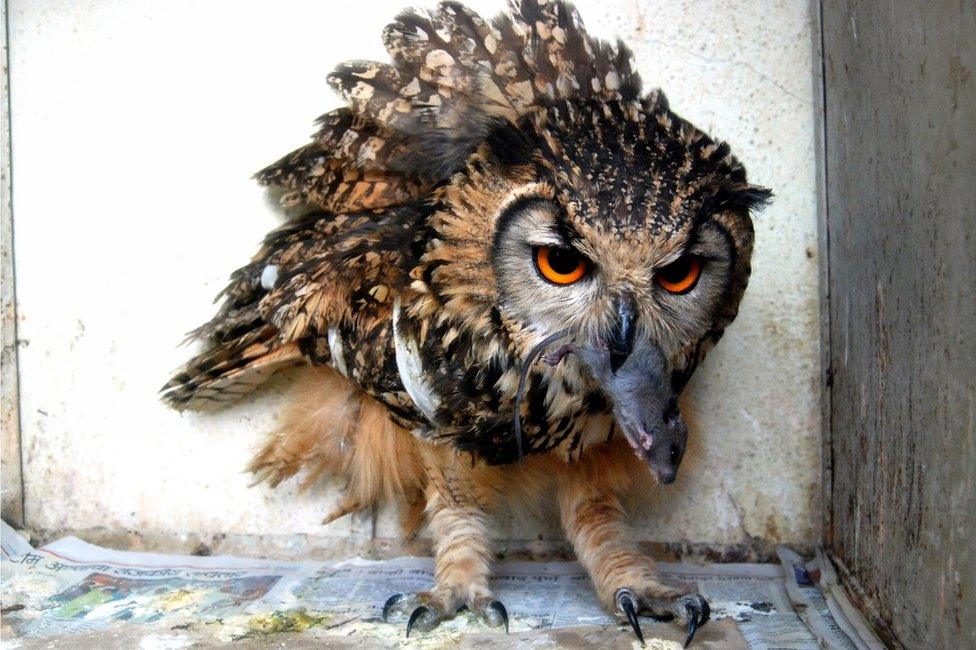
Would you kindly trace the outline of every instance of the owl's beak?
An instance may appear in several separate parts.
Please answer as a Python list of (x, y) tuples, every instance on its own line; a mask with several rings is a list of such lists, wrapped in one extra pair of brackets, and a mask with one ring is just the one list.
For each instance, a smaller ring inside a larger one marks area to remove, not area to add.
[(616, 318), (610, 332), (607, 340), (610, 358), (610, 369), (615, 374), (631, 353), (633, 349), (636, 315), (636, 307), (632, 298), (626, 296), (619, 299), (616, 303)]
[(612, 332), (610, 340), (577, 347), (577, 353), (612, 403), (616, 423), (638, 455), (648, 463), (660, 482), (667, 484), (674, 482), (685, 450), (688, 431), (678, 408), (677, 397), (672, 387), (670, 370), (666, 358), (658, 346), (651, 341), (633, 340), (626, 355), (620, 360), (619, 349), (615, 350)]

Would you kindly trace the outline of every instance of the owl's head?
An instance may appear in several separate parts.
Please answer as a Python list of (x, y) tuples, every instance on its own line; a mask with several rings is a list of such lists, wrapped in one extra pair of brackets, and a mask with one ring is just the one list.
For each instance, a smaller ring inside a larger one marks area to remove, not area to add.
[(558, 332), (561, 357), (573, 354), (587, 380), (597, 385), (612, 406), (617, 422), (627, 438), (666, 483), (672, 481), (684, 450), (686, 432), (675, 399), (704, 354), (734, 318), (749, 277), (753, 235), (750, 211), (768, 199), (770, 191), (747, 183), (744, 169), (724, 144), (717, 143), (671, 111), (660, 92), (646, 99), (629, 101), (562, 101), (532, 113), (515, 124), (499, 124), (445, 190), (433, 224), (439, 236), (426, 257), (429, 281), (450, 288), (448, 306), (470, 316), (488, 308), (496, 310), (510, 335), (520, 341), (523, 358), (534, 344)]
[(627, 102), (562, 102), (535, 113), (516, 126), (505, 126), (492, 136), (473, 167), (491, 168), (509, 184), (507, 195), (492, 215), (481, 214), (492, 225), (490, 259), (502, 314), (516, 324), (551, 331), (569, 327), (583, 338), (605, 340), (617, 354), (614, 364), (623, 364), (625, 351), (641, 341), (654, 341), (677, 374), (674, 382), (681, 388), (702, 347), (714, 343), (734, 317), (748, 280), (753, 239), (750, 211), (770, 198), (769, 190), (748, 184), (742, 165), (730, 154), (728, 146), (715, 141), (670, 111), (661, 93), (647, 100)]

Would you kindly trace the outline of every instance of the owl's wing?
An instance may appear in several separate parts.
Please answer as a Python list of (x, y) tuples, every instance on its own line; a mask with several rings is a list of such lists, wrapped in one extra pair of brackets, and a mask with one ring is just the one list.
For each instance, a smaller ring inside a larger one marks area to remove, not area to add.
[(377, 323), (388, 321), (393, 300), (409, 281), (409, 271), (419, 258), (426, 242), (424, 211), (414, 206), (400, 206), (380, 214), (370, 213), (330, 217), (328, 229), (337, 233), (327, 239), (328, 245), (318, 250), (304, 249), (294, 262), (280, 266), (278, 279), (270, 292), (261, 299), (259, 309), (263, 319), (276, 327), (283, 343), (325, 334), (329, 325), (340, 325), (360, 331), (372, 330)]
[(177, 408), (204, 409), (233, 401), (265, 381), (275, 370), (313, 358), (317, 362), (329, 362), (329, 349), (315, 343), (326, 341), (330, 326), (354, 333), (355, 344), (367, 346), (389, 320), (393, 299), (409, 281), (407, 274), (419, 256), (425, 240), (423, 211), (411, 206), (404, 206), (384, 212), (347, 214), (312, 213), (289, 223), (270, 233), (252, 261), (232, 274), (230, 283), (219, 297), (224, 299), (219, 313), (208, 323), (188, 335), (203, 342), (207, 349), (188, 363), (162, 388), (163, 400)]
[(287, 190), (283, 201), (340, 212), (400, 205), (419, 197), (457, 171), (499, 122), (513, 123), (536, 108), (565, 99), (605, 101), (636, 98), (640, 92), (640, 78), (631, 68), (629, 51), (621, 43), (609, 44), (587, 35), (575, 8), (562, 1), (525, 0), (513, 3), (509, 11), (488, 22), (458, 2), (443, 2), (433, 12), (405, 11), (383, 30), (383, 39), (393, 63), (350, 61), (339, 66), (328, 80), (349, 105), (322, 117), (312, 143), (291, 153), (256, 175), (260, 182)]
[(235, 400), (262, 383), (277, 369), (303, 360), (297, 342), (283, 343), (276, 328), (264, 319), (260, 310), (260, 301), (267, 294), (276, 273), (276, 265), (295, 265), (306, 256), (324, 248), (328, 240), (326, 227), (317, 227), (313, 214), (306, 218), (293, 221), (270, 233), (251, 262), (233, 273), (227, 286), (216, 298), (223, 301), (218, 314), (206, 324), (189, 333), (187, 340), (200, 340), (205, 347), (204, 351), (189, 361), (161, 388), (162, 400), (177, 409), (200, 409), (217, 408)]

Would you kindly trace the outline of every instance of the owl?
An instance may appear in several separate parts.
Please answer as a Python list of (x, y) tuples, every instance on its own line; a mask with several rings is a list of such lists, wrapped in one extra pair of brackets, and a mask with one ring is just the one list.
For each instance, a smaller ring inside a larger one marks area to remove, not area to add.
[(754, 234), (750, 214), (770, 198), (769, 190), (752, 184), (729, 149), (674, 113), (661, 91), (643, 92), (626, 47), (589, 36), (573, 6), (560, 0), (519, 0), (491, 22), (453, 1), (428, 12), (405, 11), (382, 31), (391, 62), (349, 61), (327, 78), (347, 105), (321, 117), (313, 140), (256, 174), (300, 214), (269, 234), (251, 262), (233, 273), (216, 317), (191, 334), (204, 349), (162, 388), (163, 399), (177, 409), (204, 409), (239, 399), (277, 371), (294, 365), (293, 391), (281, 423), (248, 468), (273, 486), (300, 473), (306, 486), (329, 475), (346, 485), (345, 496), (326, 522), (385, 500), (397, 503), (406, 535), (427, 523), (436, 555), (436, 584), (428, 591), (389, 597), (382, 614), (407, 618), (406, 633), (430, 629), (465, 606), (491, 626), (508, 626), (508, 613), (489, 588), (491, 550), (485, 526), (491, 511), (504, 504), (554, 496), (564, 531), (606, 609), (628, 622), (643, 643), (638, 614), (672, 618), (688, 627), (688, 643), (709, 617), (709, 604), (699, 593), (661, 580), (652, 561), (628, 535), (622, 499), (645, 479), (673, 483), (689, 437), (678, 397), (697, 366), (736, 315), (749, 275)]

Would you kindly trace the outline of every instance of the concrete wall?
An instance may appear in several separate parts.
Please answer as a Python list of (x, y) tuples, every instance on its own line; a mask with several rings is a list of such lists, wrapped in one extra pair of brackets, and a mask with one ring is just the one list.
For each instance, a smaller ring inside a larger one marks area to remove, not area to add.
[(827, 483), (831, 483), (826, 541), (867, 609), (907, 648), (976, 648), (976, 554), (976, 340), (976, 40), (976, 4), (946, 0), (928, 4), (832, 1), (823, 3), (826, 104), (827, 231), (829, 254), (829, 393), (831, 408)]
[[(220, 415), (176, 414), (156, 402), (157, 387), (191, 351), (175, 348), (183, 333), (212, 315), (211, 299), (280, 217), (249, 175), (308, 138), (313, 118), (337, 104), (323, 77), (341, 59), (384, 57), (378, 33), (404, 1), (340, 2), (10, 0), (9, 5), (21, 430), (27, 525), (40, 530), (138, 531), (147, 539), (178, 544), (216, 533), (288, 548), (362, 543), (391, 531), (386, 516), (346, 519), (323, 528), (318, 522), (333, 500), (326, 488), (296, 497), (295, 487), (249, 489), (242, 467), (276, 417), (280, 386)], [(805, 1), (735, 2), (586, 0), (577, 3), (592, 32), (630, 42), (647, 86), (663, 86), (676, 110), (732, 145), (756, 181), (775, 189), (776, 201), (758, 217), (754, 277), (738, 318), (692, 382), (701, 429), (696, 441), (703, 458), (677, 485), (648, 499), (635, 522), (643, 539), (721, 545), (817, 541), (819, 534), (819, 353), (811, 21)], [(534, 528), (500, 526), (499, 536), (525, 540), (556, 535), (550, 521)], [(490, 15), (502, 7), (500, 0), (478, 0), (477, 8)]]

